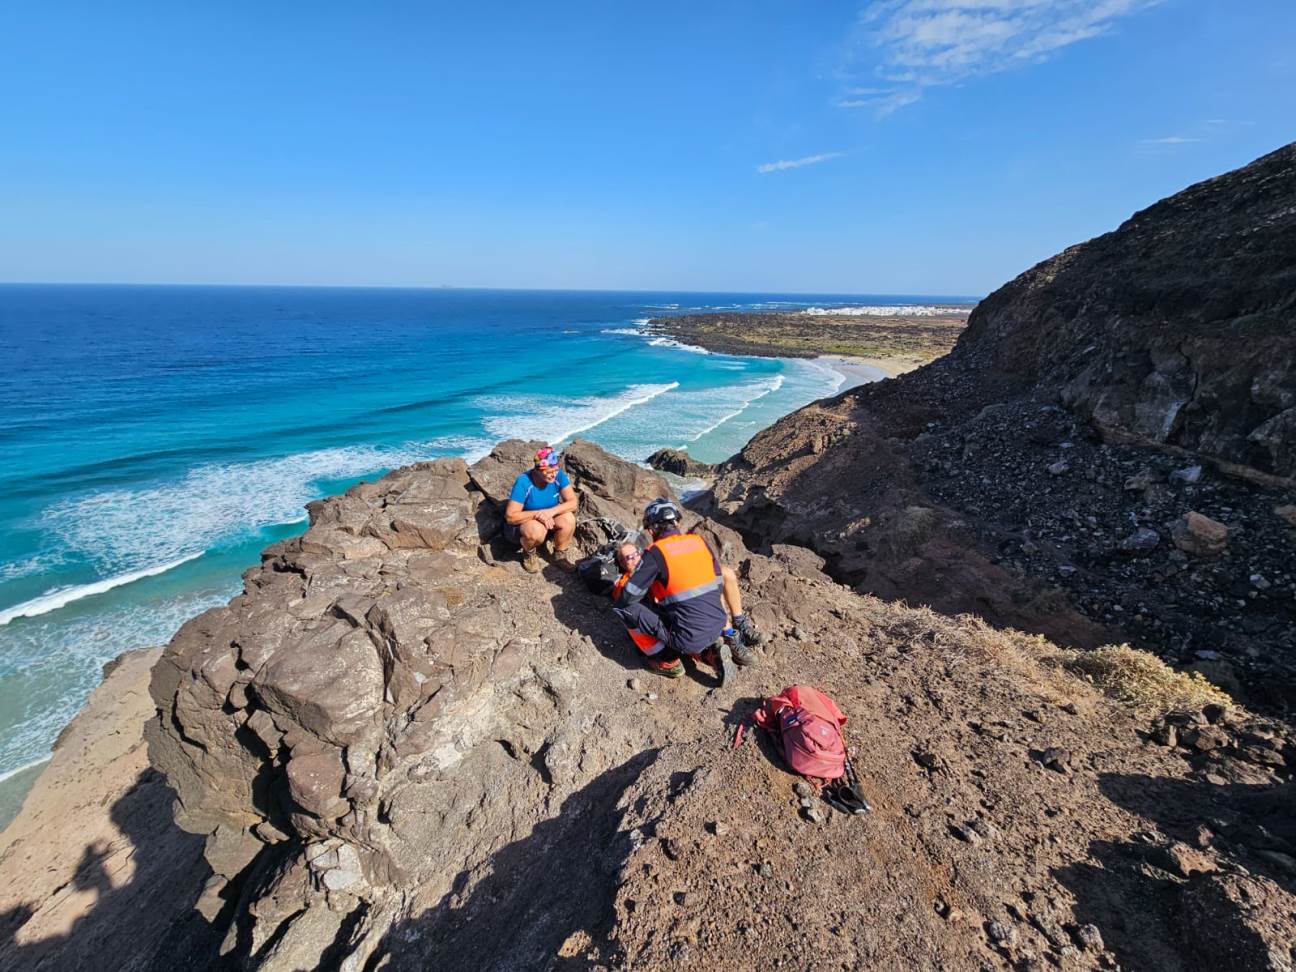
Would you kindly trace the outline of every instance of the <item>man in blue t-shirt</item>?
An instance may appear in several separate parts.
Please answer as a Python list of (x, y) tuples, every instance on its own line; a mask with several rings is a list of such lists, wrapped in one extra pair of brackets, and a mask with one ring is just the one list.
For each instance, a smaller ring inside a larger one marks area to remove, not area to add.
[(571, 545), (576, 525), (575, 514), (578, 504), (576, 493), (567, 476), (560, 468), (561, 456), (548, 445), (537, 451), (534, 468), (519, 475), (514, 483), (505, 511), (503, 532), (507, 540), (520, 544), (523, 554), (522, 566), (530, 573), (538, 572), (542, 566), (537, 550), (547, 539), (552, 538), (555, 564), (564, 569), (575, 569), (575, 552)]

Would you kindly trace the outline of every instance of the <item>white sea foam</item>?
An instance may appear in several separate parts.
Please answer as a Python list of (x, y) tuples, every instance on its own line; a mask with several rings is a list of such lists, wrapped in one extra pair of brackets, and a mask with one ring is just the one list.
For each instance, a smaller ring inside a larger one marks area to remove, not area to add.
[(716, 430), (726, 423), (738, 417), (756, 402), (782, 388), (785, 382), (785, 376), (780, 374), (735, 386), (728, 386), (690, 394), (704, 411), (711, 404), (722, 401), (726, 404), (725, 410), (717, 415), (713, 413), (706, 424), (683, 440), (681, 444), (691, 443)]
[(203, 555), (201, 550), (163, 564), (134, 571), (87, 584), (54, 590), (28, 601), (0, 611), (0, 627), (19, 617), (35, 617), (61, 608), (75, 601), (111, 590), (145, 578), (159, 575)]
[(622, 328), (610, 328), (604, 329), (599, 333), (608, 334), (623, 335), (639, 337), (645, 337), (647, 333), (643, 330), (638, 328), (620, 327)]
[(59, 557), (52, 553), (46, 552), (17, 561), (0, 563), (0, 581), (7, 581), (15, 578), (44, 573), (54, 568), (59, 563)]
[(657, 336), (649, 340), (648, 343), (653, 346), (664, 347), (700, 354), (707, 355), (712, 353), (704, 348), (686, 344), (672, 338), (661, 336)]
[(226, 603), (242, 586), (236, 577), (213, 587), (178, 595), (121, 601), (89, 612), (36, 617), (23, 624), (0, 628), (0, 639), (6, 672), (6, 689), (21, 691), (22, 705), (0, 709), (0, 779), (6, 779), (47, 759), (54, 739), (80, 709), (91, 691), (102, 681), (102, 665), (127, 650), (144, 645), (164, 644), (184, 621), (212, 607)]
[(903, 316), (907, 317), (952, 316), (966, 315), (970, 313), (970, 308), (965, 306), (937, 305), (861, 305), (828, 308), (818, 307), (808, 307), (798, 313), (810, 316), (873, 316), (886, 317)]
[(113, 576), (125, 575), (188, 558), (198, 551), (214, 548), (273, 525), (300, 522), (306, 518), (304, 505), (321, 494), (314, 484), (320, 481), (355, 478), (439, 455), (480, 456), (489, 450), (490, 443), (476, 437), (452, 437), (385, 448), (358, 446), (327, 449), (249, 462), (204, 464), (191, 469), (175, 480), (148, 486), (108, 490), (58, 503), (42, 512), (42, 525), (63, 547)]
[(824, 394), (832, 394), (839, 390), (847, 380), (846, 374), (821, 360), (811, 359), (801, 359), (801, 363), (811, 369), (824, 373), (832, 383), (832, 388)]
[(614, 396), (570, 399), (538, 396), (482, 396), (475, 399), (475, 406), (493, 414), (483, 420), (483, 426), (487, 433), (498, 438), (516, 437), (560, 443), (592, 429), (679, 386), (678, 381), (665, 384), (637, 384)]
[(1, 773), (0, 774), (0, 783), (28, 770), (48, 763), (51, 758), (50, 754), (41, 758), (33, 760), (27, 763)]

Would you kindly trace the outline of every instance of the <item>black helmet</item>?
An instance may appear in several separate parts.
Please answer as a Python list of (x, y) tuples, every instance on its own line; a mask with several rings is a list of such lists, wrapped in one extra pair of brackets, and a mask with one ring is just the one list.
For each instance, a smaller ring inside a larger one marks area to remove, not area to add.
[(663, 497), (654, 500), (646, 507), (643, 520), (645, 527), (651, 529), (663, 526), (667, 524), (679, 522), (681, 514), (679, 508), (669, 499)]

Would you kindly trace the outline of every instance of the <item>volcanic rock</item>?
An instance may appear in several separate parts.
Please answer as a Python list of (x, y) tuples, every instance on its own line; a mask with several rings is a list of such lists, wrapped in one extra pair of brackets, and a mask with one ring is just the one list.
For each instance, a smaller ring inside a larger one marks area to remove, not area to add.
[(1230, 530), (1225, 525), (1202, 514), (1195, 512), (1190, 512), (1171, 526), (1171, 536), (1177, 548), (1193, 556), (1202, 557), (1216, 556), (1226, 549)]
[(651, 454), (647, 459), (648, 465), (655, 469), (683, 477), (708, 477), (714, 474), (716, 466), (693, 459), (686, 450), (663, 448)]

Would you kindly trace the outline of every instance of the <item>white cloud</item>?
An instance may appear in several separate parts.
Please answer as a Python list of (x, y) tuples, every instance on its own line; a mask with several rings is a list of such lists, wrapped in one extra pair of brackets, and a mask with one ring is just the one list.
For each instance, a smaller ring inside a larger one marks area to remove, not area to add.
[(781, 160), (771, 163), (762, 164), (756, 167), (757, 172), (763, 174), (817, 164), (835, 158), (843, 156), (845, 152), (831, 152), (801, 158), (794, 160)]
[(1200, 142), (1201, 138), (1173, 135), (1157, 138), (1149, 138), (1141, 140), (1141, 144), (1148, 145), (1176, 145)]
[(1107, 32), (1119, 20), (1156, 4), (1161, 0), (874, 0), (860, 14), (852, 47), (852, 62), (870, 62), (874, 74), (892, 86), (884, 88), (848, 88), (837, 106), (845, 108), (872, 108), (880, 117), (921, 99), (924, 90), (1047, 60), (1061, 49)]
[(864, 98), (852, 98), (840, 100), (836, 103), (837, 107), (848, 109), (871, 108), (878, 117), (884, 117), (901, 108), (920, 100), (923, 94), (919, 89), (877, 89), (876, 93)]

